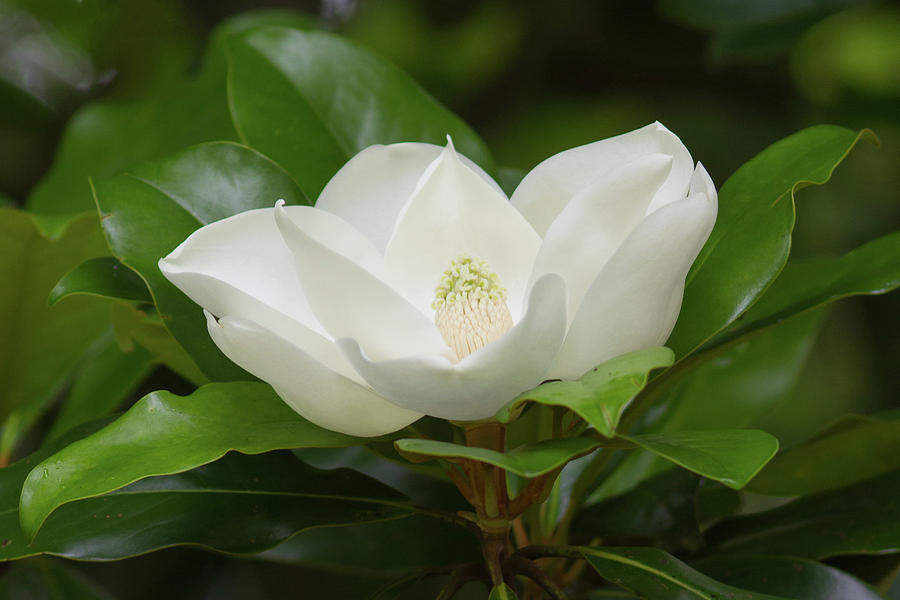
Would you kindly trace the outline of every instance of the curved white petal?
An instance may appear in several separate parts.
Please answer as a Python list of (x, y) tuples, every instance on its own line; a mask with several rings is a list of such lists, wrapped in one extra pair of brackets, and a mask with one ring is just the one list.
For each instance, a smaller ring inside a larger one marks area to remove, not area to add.
[(440, 356), (423, 356), (376, 362), (365, 356), (354, 339), (342, 339), (337, 342), (354, 367), (375, 390), (399, 406), (441, 418), (464, 421), (488, 418), (520, 393), (540, 383), (559, 348), (565, 333), (565, 285), (560, 276), (549, 274), (534, 284), (526, 313), (521, 321), (503, 336), (455, 364)]
[(698, 166), (693, 194), (687, 198), (670, 204), (653, 213), (633, 231), (599, 274), (588, 290), (569, 328), (568, 333), (549, 377), (568, 379), (577, 378), (599, 363), (626, 352), (663, 344), (674, 326), (681, 305), (685, 276), (712, 229), (717, 211), (717, 197), (706, 195), (712, 186), (700, 192), (709, 176)]
[(548, 229), (537, 257), (532, 275), (533, 282), (546, 273), (558, 273), (565, 279), (568, 296), (567, 313), (572, 319), (588, 288), (602, 268), (631, 232), (644, 218), (653, 197), (666, 180), (672, 167), (672, 156), (664, 154), (650, 154), (625, 165), (598, 184), (593, 184), (576, 195), (560, 213)]
[(421, 414), (395, 406), (369, 389), (331, 370), (305, 351), (265, 328), (251, 321), (235, 317), (224, 317), (218, 321), (207, 312), (207, 322), (210, 335), (218, 347), (235, 363), (269, 383), (286, 403), (303, 417), (322, 427), (350, 435), (368, 437), (383, 435), (400, 429), (420, 418)]
[[(159, 263), (160, 270), (168, 279), (197, 304), (217, 315), (239, 315), (253, 320), (269, 328), (280, 331), (286, 328), (308, 328), (319, 333), (325, 332), (311, 311), (296, 277), (293, 256), (281, 238), (275, 223), (272, 209), (258, 209), (244, 212), (207, 225), (196, 231)], [(304, 207), (286, 207), (290, 214)]]
[[(440, 155), (442, 148), (433, 144), (409, 142), (386, 145), (370, 146), (356, 155), (339, 170), (322, 191), (316, 203), (317, 208), (336, 214), (356, 228), (372, 242), (379, 251), (383, 252), (394, 229), (398, 215), (409, 199), (426, 168)], [(464, 156), (459, 157), (470, 168), (500, 192), (499, 186), (479, 167)]]
[[(380, 360), (418, 354), (449, 351), (433, 322), (381, 279), (377, 272), (381, 270), (380, 257), (371, 245), (369, 253), (362, 252), (368, 242), (353, 228), (331, 213), (308, 207), (304, 213), (288, 212), (279, 204), (275, 209), (275, 220), (285, 242), (292, 252), (301, 286), (315, 315), (333, 339), (355, 337), (368, 354)], [(349, 256), (342, 252), (351, 249), (361, 252)]]
[(642, 156), (649, 154), (665, 154), (672, 157), (673, 165), (666, 182), (659, 188), (648, 209), (648, 213), (685, 196), (693, 168), (693, 162), (688, 151), (674, 134), (657, 122), (631, 132), (561, 152), (545, 160), (526, 175), (513, 194), (511, 202), (525, 217), (540, 235), (544, 235), (553, 221), (571, 199), (582, 190), (590, 186), (602, 185), (614, 171)]
[(431, 164), (399, 217), (396, 228), (385, 250), (385, 268), (391, 284), (424, 313), (429, 314), (434, 295), (443, 273), (453, 260), (464, 254), (485, 260), (509, 292), (508, 304), (514, 321), (518, 319), (534, 259), (540, 246), (540, 239), (528, 223), (512, 206), (503, 194), (492, 187), (462, 162), (449, 142), (438, 159)]

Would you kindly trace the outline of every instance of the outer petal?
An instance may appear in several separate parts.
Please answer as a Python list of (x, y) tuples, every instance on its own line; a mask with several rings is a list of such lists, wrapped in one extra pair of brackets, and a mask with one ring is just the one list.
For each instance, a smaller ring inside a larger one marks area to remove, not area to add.
[(664, 343), (673, 328), (681, 305), (685, 276), (713, 227), (717, 210), (717, 198), (711, 181), (702, 166), (698, 165), (691, 187), (692, 194), (686, 199), (667, 205), (652, 214), (636, 228), (599, 274), (588, 290), (571, 324), (565, 341), (549, 377), (571, 379), (579, 377), (592, 367), (608, 359), (627, 352)]
[(385, 264), (389, 281), (425, 314), (430, 314), (435, 288), (452, 260), (464, 253), (487, 261), (509, 292), (509, 305), (514, 321), (518, 318), (534, 259), (540, 246), (540, 238), (504, 196), (461, 162), (450, 143), (430, 166), (400, 216), (394, 233), (385, 250)]
[(275, 219), (284, 240), (293, 253), (300, 283), (315, 314), (333, 339), (355, 337), (370, 355), (380, 360), (418, 354), (449, 351), (432, 321), (377, 276), (381, 260), (372, 246), (368, 252), (363, 250), (365, 239), (351, 227), (332, 214), (308, 206), (304, 213), (290, 212), (280, 205), (275, 208)]
[(573, 318), (588, 288), (602, 268), (636, 226), (644, 219), (651, 200), (666, 180), (672, 167), (672, 157), (664, 154), (650, 154), (625, 165), (600, 184), (590, 186), (575, 196), (560, 213), (548, 229), (535, 263), (532, 281), (546, 273), (553, 272), (563, 276), (568, 294), (567, 314)]
[[(273, 209), (259, 209), (244, 212), (210, 224), (196, 231), (159, 263), (160, 270), (168, 279), (195, 302), (218, 316), (239, 315), (257, 322), (270, 329), (284, 332), (285, 328), (301, 331), (308, 328), (320, 333), (324, 331), (311, 311), (294, 273), (294, 257), (282, 240), (274, 221)], [(287, 207), (292, 214), (303, 207)]]
[[(394, 229), (397, 218), (429, 164), (440, 155), (442, 148), (436, 145), (421, 143), (400, 143), (388, 145), (377, 145), (367, 148), (356, 155), (338, 171), (321, 193), (316, 204), (317, 208), (334, 213), (355, 227), (372, 242), (379, 251), (383, 252)], [(461, 161), (499, 191), (497, 184), (473, 162), (461, 156)]]
[(540, 235), (544, 235), (556, 217), (570, 200), (584, 188), (602, 186), (615, 171), (641, 157), (650, 154), (666, 154), (672, 156), (673, 166), (668, 178), (655, 195), (649, 207), (650, 212), (666, 204), (685, 197), (693, 169), (693, 162), (688, 151), (677, 137), (658, 122), (631, 132), (565, 151), (546, 159), (525, 176), (512, 197), (512, 203), (528, 220)]
[(366, 358), (355, 339), (344, 339), (337, 342), (355, 368), (374, 389), (397, 405), (437, 417), (461, 421), (489, 418), (517, 395), (541, 382), (559, 347), (565, 332), (565, 287), (561, 277), (550, 274), (538, 281), (534, 286), (526, 313), (520, 322), (503, 336), (455, 364), (440, 356), (423, 356), (378, 362)]
[(217, 346), (235, 363), (269, 383), (283, 400), (303, 417), (325, 428), (350, 435), (369, 437), (381, 435), (401, 429), (419, 418), (421, 414), (395, 406), (370, 390), (331, 370), (306, 352), (283, 338), (251, 321), (234, 317), (226, 317), (217, 321), (207, 312), (209, 332)]

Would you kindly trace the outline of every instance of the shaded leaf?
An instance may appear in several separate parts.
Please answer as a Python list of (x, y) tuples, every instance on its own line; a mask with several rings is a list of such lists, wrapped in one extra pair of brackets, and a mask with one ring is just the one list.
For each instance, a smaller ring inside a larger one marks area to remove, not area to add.
[(20, 514), (23, 530), (29, 538), (34, 536), (47, 516), (63, 504), (113, 491), (145, 477), (181, 472), (216, 460), (232, 449), (251, 454), (292, 447), (340, 447), (366, 441), (323, 429), (303, 419), (293, 411), (264, 383), (208, 384), (185, 398), (166, 392), (153, 392), (139, 401), (121, 417), (102, 430), (65, 448), (35, 467), (22, 488)]
[(114, 597), (77, 570), (61, 561), (35, 560), (14, 564), (0, 579), (0, 600), (19, 600), (23, 599), (34, 600), (113, 600)]

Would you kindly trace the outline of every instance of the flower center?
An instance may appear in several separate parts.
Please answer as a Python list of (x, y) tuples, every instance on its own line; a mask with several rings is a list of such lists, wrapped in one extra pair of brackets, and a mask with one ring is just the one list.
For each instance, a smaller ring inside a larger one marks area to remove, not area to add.
[(507, 290), (501, 285), (499, 278), (489, 267), (487, 262), (464, 254), (452, 261), (443, 274), (435, 292), (435, 299), (431, 307), (435, 309), (435, 323), (447, 344), (455, 353), (459, 361), (506, 333), (514, 325), (506, 303)]

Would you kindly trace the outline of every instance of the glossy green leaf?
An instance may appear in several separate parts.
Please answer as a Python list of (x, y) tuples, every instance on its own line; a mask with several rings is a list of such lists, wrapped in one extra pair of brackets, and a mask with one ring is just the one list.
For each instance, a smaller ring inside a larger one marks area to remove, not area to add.
[(69, 215), (95, 208), (87, 178), (99, 179), (112, 176), (127, 168), (145, 161), (159, 158), (188, 146), (206, 141), (238, 139), (232, 124), (227, 101), (224, 41), (230, 36), (259, 25), (282, 24), (294, 27), (311, 27), (312, 23), (308, 16), (286, 11), (263, 11), (240, 15), (224, 22), (214, 31), (199, 76), (177, 87), (131, 101), (102, 101), (86, 105), (70, 120), (50, 171), (29, 196), (27, 206), (31, 211), (44, 215)]
[(366, 441), (323, 429), (303, 419), (288, 407), (266, 384), (243, 382), (206, 385), (185, 398), (165, 392), (153, 392), (139, 401), (121, 417), (102, 430), (65, 448), (35, 467), (28, 477), (22, 490), (20, 514), (23, 529), (29, 537), (34, 536), (47, 516), (63, 504), (113, 491), (145, 477), (181, 472), (216, 460), (231, 450), (252, 454), (293, 447), (341, 447)]
[(61, 561), (52, 561), (48, 559), (34, 559), (15, 564), (0, 579), (0, 600), (113, 600), (114, 597), (73, 567)]
[(585, 559), (604, 579), (634, 592), (642, 597), (658, 600), (684, 600), (691, 599), (714, 600), (777, 600), (778, 597), (739, 589), (716, 581), (699, 572), (662, 550), (646, 547), (625, 548), (617, 547), (603, 547), (597, 548), (583, 547), (579, 549)]
[(690, 432), (677, 432), (620, 437), (691, 471), (720, 482), (733, 489), (743, 488), (775, 454), (778, 448), (778, 440), (764, 431), (756, 430), (703, 430)]
[(592, 436), (587, 435), (576, 438), (549, 440), (523, 445), (503, 453), (487, 449), (425, 439), (402, 439), (395, 442), (396, 448), (404, 455), (413, 460), (425, 460), (440, 458), (451, 460), (458, 459), (468, 459), (496, 466), (526, 478), (534, 478), (554, 470), (572, 460), (608, 443)]
[[(32, 215), (14, 209), (0, 208), (0, 337), (0, 423), (4, 423), (3, 436), (5, 449), (10, 449), (18, 438), (48, 406), (84, 353), (104, 332), (108, 322), (108, 311), (85, 298), (73, 299), (64, 305), (52, 307), (47, 306), (47, 296), (54, 285), (65, 272), (85, 260), (108, 253), (94, 215), (84, 215), (71, 221), (57, 238), (49, 238), (40, 232)], [(6, 420), (15, 412), (14, 423)]]
[(146, 285), (139, 275), (112, 257), (107, 256), (91, 259), (79, 265), (65, 275), (50, 292), (49, 301), (52, 306), (67, 296), (82, 294), (147, 303), (152, 303), (152, 298)]
[(805, 129), (773, 144), (740, 168), (723, 185), (719, 193), (719, 211), (715, 227), (687, 276), (682, 309), (674, 330), (667, 343), (681, 359), (729, 324), (756, 302), (782, 270), (788, 257), (795, 218), (794, 198), (797, 190), (808, 185), (826, 183), (833, 171), (860, 139), (875, 139), (867, 129), (859, 133), (838, 126), (820, 125)]
[(183, 294), (160, 273), (157, 263), (197, 229), (206, 224), (255, 208), (271, 208), (279, 198), (290, 204), (304, 204), (306, 199), (288, 175), (277, 165), (254, 150), (235, 143), (217, 142), (198, 145), (158, 162), (145, 164), (115, 178), (94, 183), (94, 194), (111, 250), (120, 261), (140, 274), (150, 288), (163, 321), (175, 337), (188, 351), (206, 375), (214, 380), (250, 379), (248, 375), (223, 356), (210, 339), (201, 309)]
[(546, 383), (521, 395), (502, 411), (501, 420), (509, 420), (511, 415), (516, 415), (525, 403), (531, 402), (568, 408), (577, 414), (604, 436), (612, 438), (621, 416), (629, 403), (646, 385), (651, 370), (671, 365), (674, 359), (672, 351), (662, 346), (633, 352), (612, 359), (594, 368), (577, 381), (559, 381)]
[(505, 584), (501, 584), (501, 585), (493, 587), (487, 600), (518, 600), (518, 597), (513, 589)]
[(439, 104), (402, 71), (354, 44), (331, 34), (278, 28), (261, 28), (230, 39), (227, 46), (229, 70), (228, 91), (233, 121), (242, 141), (276, 160), (288, 170), (310, 199), (315, 199), (336, 171), (354, 155), (370, 145), (415, 141), (445, 145), (448, 133), (460, 152), (486, 168), (491, 168), (488, 152), (471, 128)]
[(711, 343), (723, 343), (764, 327), (778, 323), (790, 316), (833, 301), (853, 295), (886, 293), (900, 286), (900, 232), (896, 232), (867, 243), (838, 258), (789, 263), (779, 277), (761, 299)]
[(805, 600), (881, 600), (881, 596), (871, 587), (849, 574), (831, 566), (803, 559), (767, 556), (713, 556), (691, 564), (694, 568), (722, 582), (760, 592)]
[(839, 488), (900, 468), (900, 419), (853, 415), (844, 417), (807, 442), (789, 449), (778, 456), (763, 469), (747, 488), (751, 491), (762, 494), (780, 496), (802, 496)]
[(107, 416), (117, 409), (123, 402), (149, 374), (153, 366), (154, 358), (150, 352), (139, 346), (134, 346), (127, 353), (121, 349), (110, 331), (83, 360), (73, 375), (71, 387), (47, 436), (52, 439), (76, 426)]
[[(0, 512), (0, 521), (9, 540), (0, 551), (0, 560), (46, 553), (84, 560), (109, 560), (123, 558), (175, 545), (192, 544), (232, 553), (254, 553), (271, 548), (293, 535), (310, 528), (348, 525), (403, 517), (413, 511), (407, 501), (393, 490), (360, 474), (344, 471), (323, 472), (307, 466), (288, 453), (271, 453), (260, 456), (248, 456), (232, 453), (217, 462), (177, 475), (147, 478), (111, 494), (73, 502), (62, 507), (50, 517), (36, 537), (29, 541), (16, 527), (15, 507)], [(17, 469), (20, 482), (27, 469)], [(5, 481), (8, 474), (0, 472)]]
[(804, 497), (777, 508), (752, 515), (727, 520), (708, 531), (709, 542), (718, 553), (781, 555), (817, 559), (846, 554), (868, 554), (900, 551), (900, 477), (900, 469), (878, 477), (860, 482), (848, 487)]

